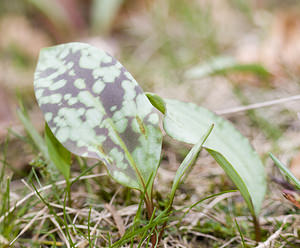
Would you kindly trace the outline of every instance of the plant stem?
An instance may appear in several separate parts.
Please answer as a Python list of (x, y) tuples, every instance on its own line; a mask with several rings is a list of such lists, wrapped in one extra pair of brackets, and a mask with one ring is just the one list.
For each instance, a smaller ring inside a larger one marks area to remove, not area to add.
[(256, 242), (260, 242), (261, 240), (261, 230), (259, 220), (255, 215), (251, 216), (253, 217), (253, 222), (255, 230), (255, 238)]
[(161, 240), (165, 229), (167, 224), (167, 220), (163, 225), (159, 233), (158, 241), (158, 245), (159, 244)]
[[(153, 210), (154, 210), (152, 198), (150, 200), (148, 196), (145, 200), (146, 207), (147, 211), (148, 220), (151, 220), (153, 214)], [(156, 233), (152, 234), (151, 235), (151, 241), (152, 247), (155, 247), (156, 243), (157, 237)]]
[(153, 206), (149, 200), (149, 198), (146, 198), (145, 201), (147, 213), (148, 219), (150, 219), (152, 215), (153, 211)]
[(67, 204), (70, 208), (72, 204), (71, 193), (71, 184), (69, 180), (69, 178), (66, 182), (67, 192), (66, 192), (68, 196), (68, 202)]
[[(161, 240), (165, 229), (168, 221), (165, 221), (159, 233), (158, 241), (158, 245), (159, 244)], [(173, 198), (167, 208), (167, 210), (166, 214), (168, 215), (171, 211), (172, 206), (173, 202), (173, 199), (175, 198)]]

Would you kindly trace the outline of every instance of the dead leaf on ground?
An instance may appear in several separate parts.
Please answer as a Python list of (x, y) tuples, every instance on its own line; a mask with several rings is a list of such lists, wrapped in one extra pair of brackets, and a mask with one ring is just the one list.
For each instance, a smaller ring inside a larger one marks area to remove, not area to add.
[(240, 61), (249, 63), (258, 62), (262, 63), (272, 73), (277, 76), (284, 76), (288, 73), (292, 72), (293, 73), (300, 74), (300, 59), (299, 61), (300, 53), (300, 12), (299, 8), (287, 9), (275, 13), (270, 25), (270, 28), (266, 28), (267, 32), (265, 39), (261, 42), (258, 38), (250, 37), (237, 48), (237, 56)]
[(116, 224), (118, 231), (120, 235), (121, 238), (125, 233), (125, 227), (122, 219), (118, 212), (116, 210), (114, 206), (110, 204), (105, 204), (105, 208), (110, 212)]
[(0, 21), (0, 33), (5, 35), (0, 35), (0, 49), (5, 50), (14, 47), (18, 49), (28, 56), (33, 58), (37, 58), (40, 50), (42, 48), (50, 45), (51, 43), (48, 36), (44, 33), (38, 29), (32, 26), (30, 22), (23, 16), (13, 15), (5, 15)]

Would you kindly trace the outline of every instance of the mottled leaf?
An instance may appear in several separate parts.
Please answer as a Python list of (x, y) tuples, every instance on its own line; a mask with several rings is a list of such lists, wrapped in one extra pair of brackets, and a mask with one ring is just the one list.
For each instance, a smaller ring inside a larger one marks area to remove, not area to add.
[(166, 114), (164, 120), (164, 128), (168, 135), (178, 140), (189, 143), (194, 144), (203, 136), (210, 125), (214, 123), (215, 127), (205, 143), (204, 147), (214, 158), (239, 189), (253, 215), (257, 215), (259, 213), (266, 189), (266, 182), (264, 168), (260, 159), (257, 154), (253, 149), (247, 139), (238, 132), (230, 122), (218, 116), (206, 109), (190, 103), (186, 103), (174, 100), (164, 99), (166, 108)]
[(127, 70), (116, 60), (111, 56), (103, 51), (89, 45), (81, 43), (70, 43), (44, 49), (41, 52), (35, 75), (34, 85), (36, 97), (51, 131), (64, 146), (73, 153), (81, 156), (99, 159), (104, 162), (113, 178), (124, 185), (142, 190), (150, 175), (156, 172), (160, 158), (162, 135), (158, 126), (159, 118), (158, 114), (149, 101), (138, 84)]

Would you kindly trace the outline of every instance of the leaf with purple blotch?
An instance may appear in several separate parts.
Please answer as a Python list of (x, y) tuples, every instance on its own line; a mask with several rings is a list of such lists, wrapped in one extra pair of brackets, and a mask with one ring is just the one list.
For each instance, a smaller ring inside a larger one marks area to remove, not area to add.
[[(161, 152), (162, 134), (159, 128), (159, 115), (151, 104), (138, 84), (128, 71), (114, 58), (105, 52), (88, 44), (78, 43), (69, 43), (44, 49), (41, 51), (35, 74), (34, 83), (35, 93), (38, 103), (51, 130), (57, 139), (69, 150), (76, 155), (99, 159), (106, 165), (111, 176), (120, 183), (129, 187), (144, 190), (144, 186), (151, 176), (156, 173), (158, 166)], [(151, 179), (150, 187), (154, 179)]]

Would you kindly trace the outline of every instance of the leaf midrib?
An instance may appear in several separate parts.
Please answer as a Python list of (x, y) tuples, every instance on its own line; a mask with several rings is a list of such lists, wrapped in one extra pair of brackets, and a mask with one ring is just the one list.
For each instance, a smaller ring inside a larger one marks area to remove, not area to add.
[[(96, 100), (96, 99), (93, 95), (93, 101), (94, 99), (96, 109), (100, 109), (100, 110), (102, 113), (105, 119), (104, 121), (107, 121), (108, 123), (112, 128), (119, 142), (120, 147), (124, 150), (125, 153), (128, 160), (136, 172), (139, 179), (140, 182), (141, 180), (142, 187), (145, 186), (145, 183), (141, 174), (139, 170), (137, 165), (134, 160), (126, 145), (123, 141), (121, 137), (120, 138), (120, 134), (116, 129), (116, 127), (114, 123), (112, 118), (108, 115), (101, 101)], [(108, 117), (105, 118), (105, 115), (106, 116)]]

